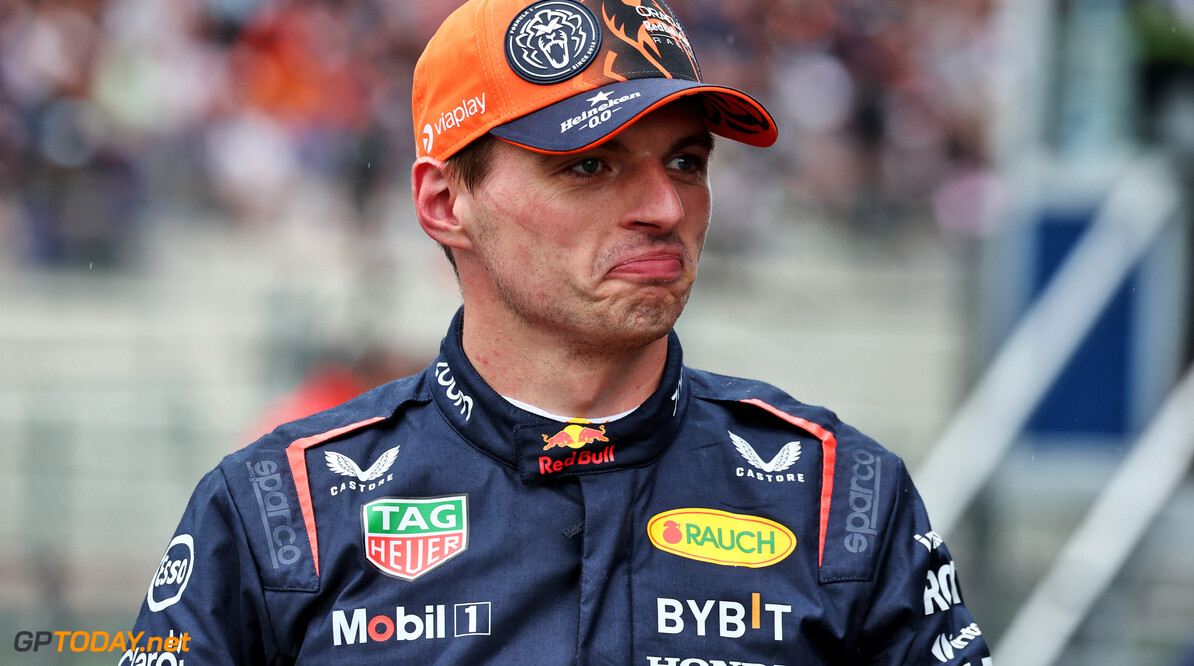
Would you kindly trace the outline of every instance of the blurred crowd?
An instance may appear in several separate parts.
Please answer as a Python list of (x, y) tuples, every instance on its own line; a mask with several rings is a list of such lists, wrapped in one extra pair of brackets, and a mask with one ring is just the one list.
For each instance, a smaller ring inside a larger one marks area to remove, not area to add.
[[(410, 74), (421, 47), (457, 0), (0, 0), (0, 248), (0, 258), (47, 266), (119, 266), (131, 258), (147, 217), (164, 210), (217, 208), (234, 224), (268, 225), (295, 192), (313, 181), (330, 185), (353, 214), (342, 223), (366, 228), (379, 220), (371, 211), (378, 197), (406, 187), (413, 148), (409, 103)], [(775, 150), (732, 154), (742, 192), (765, 189), (785, 205), (806, 204), (868, 229), (897, 226), (903, 217), (928, 213), (948, 228), (981, 234), (982, 216), (974, 208), (985, 185), (993, 0), (676, 0), (672, 3), (696, 44), (706, 78), (746, 89), (767, 102), (780, 123), (781, 142)]]

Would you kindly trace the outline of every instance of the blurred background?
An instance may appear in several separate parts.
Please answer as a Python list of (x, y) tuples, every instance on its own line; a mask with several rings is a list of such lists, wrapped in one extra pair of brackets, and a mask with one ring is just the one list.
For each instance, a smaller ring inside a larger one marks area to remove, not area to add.
[[(674, 0), (699, 54), (706, 79), (743, 88), (763, 100), (780, 122), (780, 144), (764, 151), (721, 142), (714, 169), (715, 217), (695, 295), (679, 326), (689, 365), (769, 380), (807, 403), (824, 404), (905, 458), (958, 564), (967, 601), (1002, 665), (1194, 665), (1194, 391), (1192, 382), (1190, 185), (1194, 182), (1194, 0)], [(220, 458), (280, 423), (427, 365), (459, 301), (450, 268), (410, 215), (409, 167), (414, 155), (408, 91), (415, 58), (454, 0), (2, 0), (0, 14), (0, 627), (5, 663), (113, 663), (109, 655), (18, 655), (8, 637), (22, 631), (128, 629), (194, 485)]]

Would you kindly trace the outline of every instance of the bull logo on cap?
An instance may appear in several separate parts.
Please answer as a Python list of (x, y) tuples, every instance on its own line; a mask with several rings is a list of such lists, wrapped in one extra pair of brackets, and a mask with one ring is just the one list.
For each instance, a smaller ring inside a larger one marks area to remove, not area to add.
[(570, 0), (545, 0), (523, 10), (510, 24), (507, 34), (506, 57), (513, 70), (523, 79), (534, 83), (547, 84), (556, 83), (582, 72), (594, 58), (600, 46), (601, 32), (595, 17), (586, 7)]

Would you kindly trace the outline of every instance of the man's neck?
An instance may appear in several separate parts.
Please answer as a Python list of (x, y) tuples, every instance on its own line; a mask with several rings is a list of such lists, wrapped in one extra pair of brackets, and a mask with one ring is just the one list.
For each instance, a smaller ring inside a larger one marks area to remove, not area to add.
[(497, 393), (537, 407), (547, 412), (583, 418), (594, 418), (623, 412), (635, 408), (649, 397), (659, 385), (667, 358), (667, 336), (641, 347), (630, 349), (604, 350), (583, 347), (556, 334), (522, 327), (507, 331), (471, 325), (466, 308), (463, 330), (464, 351), (477, 372)]

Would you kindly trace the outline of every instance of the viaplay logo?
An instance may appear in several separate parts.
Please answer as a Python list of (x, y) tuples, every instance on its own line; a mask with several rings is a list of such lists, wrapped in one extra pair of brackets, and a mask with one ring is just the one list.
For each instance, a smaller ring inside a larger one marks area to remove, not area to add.
[(147, 593), (147, 605), (151, 611), (158, 612), (178, 602), (183, 595), (195, 566), (194, 543), (192, 536), (188, 534), (179, 534), (172, 540), (164, 554)]
[(484, 93), (469, 99), (464, 99), (454, 108), (446, 112), (441, 113), (437, 122), (424, 124), (422, 142), (424, 154), (430, 154), (434, 145), (435, 138), (449, 130), (459, 127), (468, 119), (478, 114), (484, 115), (486, 111), (486, 97)]

